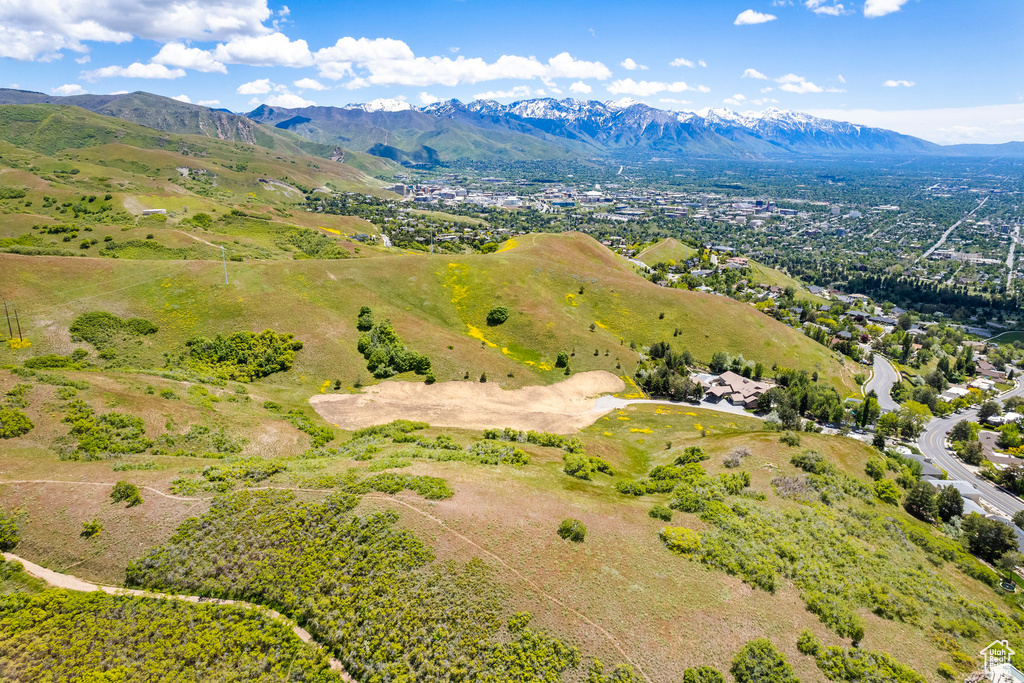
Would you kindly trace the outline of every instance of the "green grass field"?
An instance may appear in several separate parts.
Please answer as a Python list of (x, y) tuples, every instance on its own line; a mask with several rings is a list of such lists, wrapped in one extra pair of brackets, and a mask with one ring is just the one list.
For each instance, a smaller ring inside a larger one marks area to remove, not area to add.
[(673, 261), (678, 264), (682, 263), (698, 254), (696, 249), (683, 244), (674, 238), (667, 238), (639, 253), (636, 258), (650, 266), (660, 262)]

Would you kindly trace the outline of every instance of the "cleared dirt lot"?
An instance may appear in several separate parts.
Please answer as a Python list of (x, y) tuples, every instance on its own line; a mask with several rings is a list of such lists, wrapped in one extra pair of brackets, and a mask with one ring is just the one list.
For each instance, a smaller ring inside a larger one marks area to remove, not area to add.
[(365, 393), (345, 395), (316, 395), (310, 399), (311, 405), (325, 420), (343, 429), (353, 430), (401, 419), (424, 421), (432, 425), (476, 429), (503, 427), (565, 434), (574, 433), (591, 424), (604, 412), (597, 406), (597, 397), (602, 394), (620, 392), (626, 387), (620, 378), (606, 371), (594, 371), (577, 374), (556, 385), (526, 387), (514, 390), (504, 390), (496, 384), (466, 381), (437, 383), (386, 382), (366, 389)]

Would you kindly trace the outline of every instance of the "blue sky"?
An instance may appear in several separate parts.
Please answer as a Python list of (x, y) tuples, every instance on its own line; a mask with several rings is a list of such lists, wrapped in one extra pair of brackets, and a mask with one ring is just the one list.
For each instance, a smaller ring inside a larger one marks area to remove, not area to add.
[(726, 107), (740, 111), (779, 107), (892, 128), (940, 142), (998, 142), (1024, 138), (1024, 8), (1018, 0), (851, 0), (745, 0), (741, 2), (667, 2), (422, 0), (341, 3), (259, 0), (0, 0), (0, 85), (58, 94), (97, 93), (142, 90), (244, 112), (263, 102), (279, 106), (336, 105), (395, 97), (417, 107), (435, 100), (490, 98), (505, 101), (545, 96), (605, 100), (630, 97), (667, 110)]

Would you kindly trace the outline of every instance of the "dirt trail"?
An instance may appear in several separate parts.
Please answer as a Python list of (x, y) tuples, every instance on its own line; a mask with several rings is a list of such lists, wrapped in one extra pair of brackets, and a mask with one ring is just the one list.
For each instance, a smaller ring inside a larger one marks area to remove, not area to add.
[[(645, 680), (650, 681), (645, 671), (627, 653), (622, 645), (612, 634), (581, 612), (565, 603), (517, 570), (502, 558), (451, 527), (442, 520), (395, 496), (374, 494), (367, 494), (362, 497), (377, 500), (405, 507), (431, 521), (457, 538), (489, 557), (551, 602), (573, 614), (582, 622), (595, 629), (615, 648), (618, 653), (642, 675)], [(266, 608), (239, 601), (212, 599), (202, 599), (195, 596), (185, 596), (151, 593), (130, 589), (124, 589), (93, 584), (69, 575), (56, 573), (5, 552), (5, 558), (21, 560), (29, 573), (54, 585), (71, 590), (93, 591), (98, 590), (116, 594), (125, 594), (186, 600), (193, 602), (213, 602), (217, 604), (236, 604), (261, 610), (290, 624), (297, 635), (305, 642), (311, 642), (311, 635), (286, 617)], [(38, 480), (22, 481), (0, 481), (0, 485), (38, 483), (78, 484), (112, 486), (108, 483)], [(269, 490), (283, 490), (297, 492), (330, 493), (333, 489), (316, 489), (266, 486), (245, 489), (250, 491)], [(179, 497), (166, 494), (150, 487), (140, 487), (170, 499), (188, 501), (196, 501), (204, 499)], [(341, 663), (331, 658), (332, 670), (336, 665), (348, 682), (352, 680), (342, 668)]]
[[(40, 566), (11, 553), (3, 552), (5, 560), (21, 562), (28, 574), (44, 581), (51, 586), (68, 590), (87, 592), (101, 591), (113, 595), (124, 595), (160, 599), (167, 599), (195, 603), (239, 606), (260, 612), (276, 620), (284, 622), (304, 642), (324, 647), (316, 642), (307, 631), (285, 616), (273, 610), (247, 602), (227, 599), (203, 598), (196, 596), (160, 593), (95, 584), (67, 574), (61, 574)], [(339, 659), (329, 658), (331, 669), (340, 672), (343, 678), (351, 683), (355, 683), (344, 669)]]
[(179, 230), (172, 230), (175, 232), (207, 245), (215, 248), (220, 249), (221, 247), (217, 245), (211, 243), (195, 235), (185, 231)]
[(622, 379), (607, 371), (591, 371), (577, 374), (558, 384), (547, 386), (531, 386), (506, 391), (495, 383), (458, 381), (429, 384), (414, 382), (387, 382), (370, 387), (360, 394), (325, 394), (312, 397), (309, 404), (328, 422), (346, 430), (353, 430), (401, 419), (423, 421), (435, 426), (481, 429), (510, 427), (515, 429), (544, 431), (569, 435), (594, 423), (602, 413), (595, 411), (598, 395), (619, 392), (625, 388)]

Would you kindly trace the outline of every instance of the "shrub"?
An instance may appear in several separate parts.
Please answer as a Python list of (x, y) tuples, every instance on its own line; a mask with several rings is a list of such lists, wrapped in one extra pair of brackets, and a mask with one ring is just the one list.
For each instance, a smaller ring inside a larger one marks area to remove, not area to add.
[(126, 502), (129, 508), (143, 503), (143, 499), (136, 485), (120, 479), (114, 486), (111, 495), (112, 503)]
[(683, 683), (724, 683), (724, 677), (722, 673), (712, 667), (704, 666), (689, 669), (684, 670)]
[(649, 517), (667, 522), (671, 521), (674, 512), (669, 508), (660, 504), (656, 504), (649, 512)]
[(26, 414), (18, 410), (11, 408), (0, 407), (0, 439), (7, 439), (21, 436), (29, 432), (35, 426)]
[(80, 315), (74, 320), (69, 328), (72, 340), (88, 342), (98, 349), (107, 347), (114, 343), (119, 335), (132, 336), (139, 336), (153, 334), (158, 331), (157, 326), (147, 320), (139, 318), (123, 319), (110, 313), (102, 311), (96, 311)]
[(801, 439), (799, 435), (791, 431), (785, 431), (778, 441), (784, 444), (793, 447), (799, 446), (801, 443)]
[(938, 506), (935, 494), (931, 484), (925, 481), (918, 481), (908, 493), (903, 507), (912, 515), (926, 522), (930, 522), (938, 518)]
[(563, 471), (570, 476), (584, 480), (590, 480), (593, 473), (593, 469), (590, 460), (587, 456), (579, 454), (565, 454), (563, 457), (565, 463)]
[[(1024, 529), (1024, 510), (1020, 510), (1014, 514), (1012, 520), (1015, 525), (1019, 528)], [(962, 511), (962, 503), (961, 505), (961, 513)]]
[(218, 335), (212, 339), (198, 337), (188, 340), (185, 344), (186, 349), (181, 355), (179, 363), (203, 373), (207, 373), (219, 378), (248, 382), (291, 368), (295, 358), (295, 352), (302, 349), (303, 343), (289, 334), (280, 334), (272, 330), (265, 330), (257, 335), (247, 331), (234, 333), (228, 337)]
[(491, 326), (496, 326), (505, 322), (509, 316), (509, 311), (507, 307), (503, 306), (496, 306), (489, 311), (487, 317), (487, 324)]
[(20, 532), (17, 517), (0, 508), (0, 551), (8, 551), (14, 548), (20, 540)]
[(563, 539), (578, 543), (583, 542), (586, 534), (586, 527), (580, 520), (572, 518), (567, 518), (562, 521), (558, 527), (557, 534)]
[(555, 367), (560, 368), (568, 368), (569, 359), (569, 355), (564, 351), (560, 351), (557, 355), (556, 360)]
[(899, 488), (893, 480), (889, 479), (883, 479), (875, 482), (873, 489), (876, 496), (884, 502), (891, 505), (898, 505), (902, 496)]
[(377, 324), (369, 331), (362, 334), (359, 339), (357, 348), (367, 361), (367, 368), (379, 379), (390, 377), (396, 374), (412, 371), (421, 376), (431, 372), (431, 363), (428, 357), (406, 349), (388, 319)]
[(748, 642), (736, 655), (732, 661), (731, 671), (737, 683), (799, 683), (799, 679), (795, 675), (792, 668), (784, 657), (769, 640), (763, 638)]
[(821, 651), (821, 646), (815, 635), (809, 630), (805, 629), (801, 633), (797, 641), (797, 649), (802, 654), (816, 656)]
[(953, 667), (946, 663), (940, 663), (937, 669), (937, 673), (944, 679), (951, 681), (957, 678), (957, 671)]
[(873, 456), (868, 459), (865, 468), (866, 474), (876, 481), (881, 479), (885, 476), (886, 468), (886, 461), (881, 458)]
[(364, 306), (360, 309), (357, 321), (357, 329), (362, 332), (367, 332), (371, 330), (375, 324), (371, 309), (368, 307)]
[(701, 538), (700, 534), (690, 529), (683, 527), (664, 527), (659, 535), (661, 539), (670, 550), (677, 553), (685, 555), (696, 553), (701, 547)]
[(697, 463), (706, 460), (710, 457), (706, 452), (703, 447), (697, 446), (691, 446), (685, 448), (682, 454), (675, 459), (674, 465), (683, 465)]
[(95, 536), (101, 532), (103, 528), (103, 526), (98, 520), (94, 519), (90, 521), (84, 521), (82, 524), (82, 528), (81, 537), (90, 538)]

